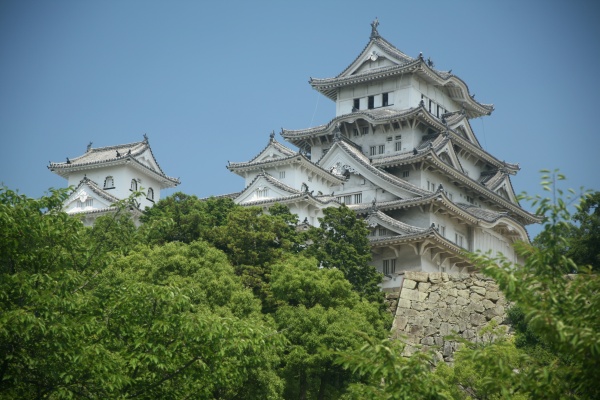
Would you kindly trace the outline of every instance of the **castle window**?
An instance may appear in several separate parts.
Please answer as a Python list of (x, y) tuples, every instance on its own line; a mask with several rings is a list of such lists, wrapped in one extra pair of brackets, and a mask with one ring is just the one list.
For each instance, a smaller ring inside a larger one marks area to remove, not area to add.
[(384, 107), (389, 105), (389, 94), (387, 93), (383, 93), (382, 96), (382, 106), (384, 106)]
[(262, 188), (257, 189), (257, 197), (262, 198), (268, 197), (269, 189), (266, 187)]
[(379, 154), (384, 154), (385, 152), (385, 145), (379, 145)]
[(455, 233), (455, 243), (459, 246), (464, 248), (465, 240), (464, 236), (460, 235), (462, 234)]
[(354, 194), (354, 204), (358, 204), (362, 202), (362, 193), (357, 193), (359, 194)]
[(359, 110), (360, 108), (360, 100), (359, 98), (355, 98), (353, 101), (353, 107), (355, 110)]
[(392, 125), (394, 130), (398, 130), (400, 129), (400, 125), (399, 122), (393, 122), (393, 124)]
[(151, 188), (149, 188), (147, 194), (146, 198), (150, 201), (154, 202), (154, 190)]
[(402, 149), (402, 142), (400, 141), (396, 141), (395, 144), (395, 151), (401, 151)]
[(391, 142), (393, 139), (393, 137), (391, 136), (389, 137), (387, 137), (386, 140), (387, 142)]
[(383, 271), (384, 275), (388, 275), (392, 274), (396, 272), (396, 259), (387, 259), (383, 260)]
[(138, 183), (136, 179), (132, 179), (131, 181), (130, 190), (133, 191), (137, 191), (138, 189)]
[(368, 109), (373, 109), (374, 107), (374, 96), (368, 96)]
[(410, 171), (406, 170), (408, 171), (403, 171), (402, 173), (402, 177), (404, 178), (408, 178), (409, 176)]
[(285, 177), (285, 171), (280, 171), (279, 174), (279, 179), (284, 179)]
[(445, 237), (446, 227), (438, 224), (438, 232), (439, 232), (441, 236)]
[(353, 131), (354, 137), (358, 137), (359, 135), (359, 130), (356, 128), (354, 128)]
[(362, 127), (362, 135), (367, 135), (369, 132), (369, 128), (367, 127)]
[(108, 176), (105, 178), (104, 185), (104, 189), (113, 189), (114, 187), (114, 180), (112, 176)]
[(474, 204), (474, 198), (468, 195), (466, 197), (467, 202), (471, 204)]
[(371, 156), (376, 155), (376, 146), (371, 146), (370, 149), (370, 153), (369, 153)]
[(378, 236), (384, 236), (388, 235), (388, 230), (385, 228), (379, 228), (378, 231)]

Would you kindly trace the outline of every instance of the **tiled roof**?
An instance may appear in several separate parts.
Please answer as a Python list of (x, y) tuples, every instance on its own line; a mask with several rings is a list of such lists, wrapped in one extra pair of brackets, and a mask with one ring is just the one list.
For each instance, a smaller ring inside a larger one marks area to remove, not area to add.
[(348, 154), (362, 166), (372, 173), (386, 181), (394, 185), (410, 192), (418, 196), (425, 196), (431, 193), (430, 192), (420, 188), (404, 180), (379, 169), (370, 164), (370, 160), (356, 148), (347, 144), (343, 141), (338, 141), (337, 144)]
[[(86, 167), (92, 167), (99, 166), (103, 164), (112, 164), (130, 161), (135, 163), (141, 168), (157, 174), (172, 184), (176, 185), (180, 183), (179, 179), (167, 176), (162, 170), (153, 154), (147, 139), (147, 138), (140, 142), (97, 148), (88, 147), (88, 150), (83, 155), (70, 159), (68, 157), (66, 162), (51, 162), (48, 168), (59, 175), (64, 176), (71, 170), (80, 169)], [(156, 164), (157, 169), (152, 168), (138, 161), (136, 157), (144, 153), (147, 150), (149, 150)]]
[(381, 211), (377, 210), (370, 213), (366, 219), (368, 222), (380, 221), (399, 230), (404, 234), (414, 234), (426, 232), (428, 228), (422, 228), (411, 225), (405, 223), (390, 217)]
[(371, 122), (386, 121), (393, 118), (408, 118), (416, 115), (418, 110), (422, 109), (422, 107), (412, 108), (404, 110), (400, 110), (388, 108), (384, 108), (361, 110), (348, 114), (341, 115), (336, 117), (326, 124), (306, 129), (298, 130), (290, 130), (282, 129), (281, 134), (284, 138), (288, 139), (308, 137), (325, 133), (337, 125), (337, 124), (346, 120), (355, 120), (359, 117), (363, 117), (367, 120)]
[(478, 218), (488, 222), (493, 222), (503, 217), (508, 217), (508, 212), (499, 212), (491, 210), (484, 209), (471, 204), (461, 203), (456, 203), (456, 205), (470, 214)]

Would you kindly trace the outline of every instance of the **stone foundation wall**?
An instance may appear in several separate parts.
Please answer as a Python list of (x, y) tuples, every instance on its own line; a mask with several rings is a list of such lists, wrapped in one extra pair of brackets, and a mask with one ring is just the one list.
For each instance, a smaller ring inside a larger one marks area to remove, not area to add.
[(439, 360), (451, 362), (453, 353), (457, 347), (457, 342), (443, 338), (452, 334), (457, 334), (468, 340), (476, 340), (479, 331), (490, 321), (494, 320), (500, 325), (506, 325), (506, 300), (493, 280), (481, 274), (457, 274), (414, 272), (407, 271), (404, 275), (403, 283), (399, 293), (386, 293), (389, 310), (395, 314), (392, 330), (392, 338), (403, 338), (407, 343), (405, 350), (406, 355), (412, 354), (420, 348), (425, 349), (433, 348)]

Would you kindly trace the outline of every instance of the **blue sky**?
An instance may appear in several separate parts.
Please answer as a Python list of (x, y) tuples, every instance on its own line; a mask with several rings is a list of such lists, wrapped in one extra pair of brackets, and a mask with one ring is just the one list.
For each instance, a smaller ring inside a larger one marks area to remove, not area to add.
[(539, 170), (559, 168), (569, 178), (564, 187), (600, 189), (600, 132), (598, 128), (600, 81), (597, 69), (600, 64), (599, 28), (600, 6), (594, 1), (384, 1), (216, 1), (24, 1), (4, 0), (0, 2), (0, 182), (33, 198), (42, 195), (49, 187), (65, 187), (66, 181), (45, 168), (49, 161), (61, 161), (82, 154), (90, 141), (97, 147), (139, 141), (145, 132), (163, 171), (182, 180), (178, 190), (203, 197), (242, 190), (243, 180), (226, 169), (227, 161), (247, 161), (266, 145), (270, 131), (305, 128), (328, 122), (334, 115), (334, 103), (310, 88), (308, 77), (334, 77), (353, 61), (369, 40), (370, 22), (378, 16), (380, 35), (409, 55), (431, 57), (438, 69), (451, 70), (467, 83), (479, 102), (495, 104), (496, 111), (490, 116), (470, 121), (483, 147), (499, 159), (520, 163), (522, 169), (512, 181), (517, 192), (539, 193)]

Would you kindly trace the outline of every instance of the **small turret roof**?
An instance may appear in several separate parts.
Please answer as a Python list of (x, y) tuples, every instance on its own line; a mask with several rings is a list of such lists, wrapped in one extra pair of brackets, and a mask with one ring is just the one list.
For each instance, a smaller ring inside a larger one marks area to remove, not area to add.
[[(379, 35), (377, 28), (379, 22), (373, 21), (370, 40), (362, 51), (349, 66), (334, 78), (317, 79), (311, 77), (309, 81), (312, 87), (336, 102), (339, 88), (382, 79), (392, 76), (413, 73), (430, 82), (447, 90), (449, 95), (456, 101), (462, 104), (469, 119), (490, 114), (494, 109), (493, 105), (480, 103), (474, 100), (465, 82), (451, 73), (434, 69), (431, 60), (425, 60), (421, 54), (416, 58), (410, 57)], [(360, 69), (363, 64), (371, 60), (375, 61), (380, 57), (387, 59), (392, 65), (383, 66)]]
[[(180, 183), (179, 179), (167, 176), (161, 169), (152, 152), (147, 136), (145, 134), (143, 141), (126, 144), (96, 148), (91, 148), (91, 142), (86, 151), (83, 155), (72, 158), (67, 158), (66, 162), (51, 162), (48, 167), (53, 172), (63, 177), (67, 178), (70, 173), (74, 171), (96, 168), (107, 165), (117, 165), (131, 162), (137, 167), (149, 174), (157, 176), (167, 187), (174, 187)], [(143, 162), (139, 160), (146, 151), (150, 151), (151, 159), (149, 162)]]

